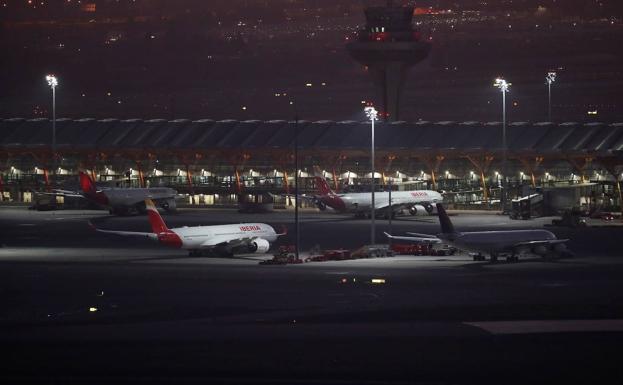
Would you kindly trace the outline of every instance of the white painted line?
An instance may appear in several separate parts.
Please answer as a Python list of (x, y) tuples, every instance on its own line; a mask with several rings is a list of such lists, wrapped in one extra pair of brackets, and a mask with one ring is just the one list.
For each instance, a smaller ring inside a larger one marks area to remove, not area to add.
[(623, 332), (623, 319), (605, 319), (603, 320), (536, 320), (498, 321), (466, 322), (463, 325), (473, 326), (484, 330), (492, 334), (500, 335), (507, 334), (524, 334), (547, 333), (582, 332)]

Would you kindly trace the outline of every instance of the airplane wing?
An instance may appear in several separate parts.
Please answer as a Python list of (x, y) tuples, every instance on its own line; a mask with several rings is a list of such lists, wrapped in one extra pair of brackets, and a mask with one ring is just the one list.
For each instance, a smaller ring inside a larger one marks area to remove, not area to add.
[[(410, 207), (415, 205), (408, 203), (410, 204), (404, 203), (392, 203), (392, 210), (396, 212), (401, 210), (405, 210), (410, 208)], [(386, 211), (389, 206), (388, 202), (375, 202), (375, 210), (381, 212), (385, 209)], [(417, 203), (417, 205), (425, 206), (425, 203)]]
[(411, 236), (425, 238), (429, 238), (438, 239), (438, 237), (433, 235), (420, 233), (409, 232), (405, 233)]
[(75, 191), (63, 190), (52, 190), (52, 192), (38, 192), (37, 194), (43, 195), (56, 196), (71, 197), (84, 198), (84, 195)]
[(567, 242), (570, 239), (553, 239), (551, 240), (540, 240), (530, 241), (520, 242), (515, 244), (511, 246), (513, 248), (521, 246), (529, 246), (546, 245), (559, 244)]
[(107, 230), (100, 229), (96, 227), (89, 221), (88, 223), (91, 228), (97, 232), (117, 235), (124, 236), (132, 236), (148, 238), (154, 240), (158, 240), (157, 234), (153, 233), (143, 232), (121, 231)]
[(410, 242), (435, 244), (442, 243), (441, 239), (430, 235), (424, 236), (394, 236), (388, 233), (384, 232), (387, 238), (394, 240), (406, 241)]

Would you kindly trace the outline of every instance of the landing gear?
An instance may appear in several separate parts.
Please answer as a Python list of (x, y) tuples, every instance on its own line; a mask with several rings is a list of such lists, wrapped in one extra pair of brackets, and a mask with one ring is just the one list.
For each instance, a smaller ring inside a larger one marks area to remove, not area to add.
[(507, 262), (517, 262), (519, 261), (519, 257), (517, 255), (513, 254), (506, 257), (506, 259)]
[(485, 256), (481, 254), (476, 254), (474, 255), (473, 256), (473, 260), (476, 261), (485, 261)]
[(193, 258), (198, 257), (221, 257), (230, 258), (234, 256), (234, 252), (230, 250), (217, 250), (209, 249), (207, 250), (195, 249), (190, 251), (189, 249), (188, 256)]
[(552, 261), (559, 258), (559, 255), (553, 252), (549, 252), (541, 256), (544, 261)]
[(498, 254), (496, 253), (491, 253), (490, 258), (491, 263), (496, 263), (498, 260)]

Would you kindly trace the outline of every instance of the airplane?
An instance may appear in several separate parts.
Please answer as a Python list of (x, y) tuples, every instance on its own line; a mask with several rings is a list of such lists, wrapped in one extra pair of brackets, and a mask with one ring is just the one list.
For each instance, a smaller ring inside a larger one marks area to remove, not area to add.
[(67, 197), (82, 197), (98, 205), (109, 209), (110, 214), (122, 215), (126, 215), (132, 212), (145, 213), (146, 210), (144, 202), (148, 198), (156, 202), (158, 206), (169, 212), (175, 212), (177, 191), (173, 189), (164, 187), (146, 188), (103, 188), (98, 190), (95, 184), (86, 173), (80, 171), (79, 176), (80, 185), (82, 192), (78, 192), (63, 190), (56, 190), (52, 193), (46, 193), (52, 195), (61, 195)]
[(237, 253), (266, 253), (270, 247), (270, 243), (275, 241), (280, 236), (285, 235), (286, 231), (278, 233), (269, 225), (262, 223), (247, 223), (205, 226), (182, 227), (169, 229), (160, 215), (152, 200), (146, 198), (145, 205), (152, 231), (148, 233), (142, 232), (106, 230), (97, 228), (89, 221), (89, 225), (97, 232), (125, 236), (133, 236), (144, 237), (167, 246), (189, 250), (189, 256), (221, 255), (230, 257)]
[[(371, 193), (367, 192), (363, 193), (347, 193), (337, 194), (331, 189), (324, 177), (316, 176), (315, 179), (319, 195), (315, 195), (312, 199), (320, 210), (325, 210), (328, 206), (339, 212), (350, 212), (359, 217), (368, 215), (370, 211), (371, 201)], [(413, 190), (411, 191), (392, 191), (391, 196), (392, 216), (397, 212), (404, 208), (408, 209), (411, 215), (416, 215), (422, 213), (432, 214), (434, 210), (433, 204), (440, 202), (444, 199), (439, 192), (429, 190)], [(382, 210), (389, 208), (389, 192), (375, 192), (375, 211), (387, 217), (387, 213)]]
[(497, 262), (499, 254), (506, 254), (508, 261), (517, 261), (520, 255), (533, 254), (545, 257), (553, 254), (562, 255), (569, 255), (565, 244), (569, 239), (557, 239), (556, 235), (549, 231), (540, 229), (532, 230), (510, 230), (463, 232), (456, 231), (442, 204), (437, 203), (437, 208), (442, 232), (436, 236), (426, 234), (408, 233), (412, 236), (395, 236), (385, 233), (388, 238), (406, 241), (429, 243), (444, 243), (465, 251), (475, 253), (474, 260), (484, 260), (483, 254), (489, 254), (491, 262)]

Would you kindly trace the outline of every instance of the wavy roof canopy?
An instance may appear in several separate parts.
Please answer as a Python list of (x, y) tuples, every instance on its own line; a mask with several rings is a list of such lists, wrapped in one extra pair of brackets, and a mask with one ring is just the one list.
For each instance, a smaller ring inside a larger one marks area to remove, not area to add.
[[(370, 143), (370, 123), (353, 121), (301, 121), (297, 123), (283, 120), (261, 121), (216, 120), (204, 119), (195, 121), (180, 119), (170, 121), (159, 119), (146, 120), (136, 119), (119, 120), (114, 119), (99, 120), (86, 118), (77, 120), (57, 119), (57, 147), (61, 150), (69, 148), (79, 150), (171, 150), (236, 149), (240, 150), (289, 149), (293, 147), (295, 130), (299, 130), (299, 147), (304, 150), (368, 150)], [(399, 151), (448, 151), (452, 150), (464, 152), (487, 151), (500, 151), (502, 147), (502, 124), (498, 122), (455, 122), (451, 121), (433, 122), (411, 122), (375, 123), (375, 143), (378, 150)], [(623, 123), (540, 123), (514, 122), (507, 126), (508, 151), (550, 154), (584, 153), (605, 154), (623, 150)], [(51, 146), (52, 138), (51, 122), (47, 119), (26, 119), (15, 118), (0, 120), (0, 149), (39, 149)]]

